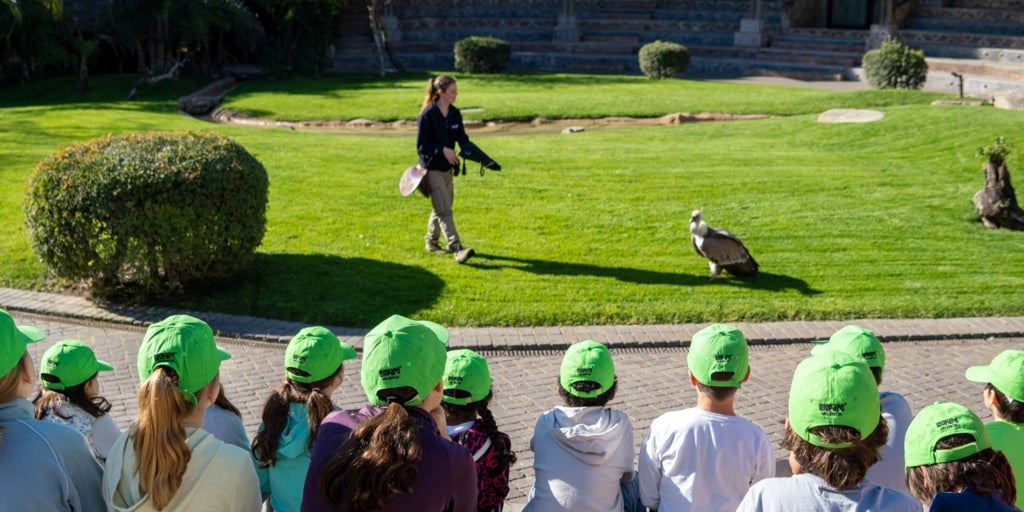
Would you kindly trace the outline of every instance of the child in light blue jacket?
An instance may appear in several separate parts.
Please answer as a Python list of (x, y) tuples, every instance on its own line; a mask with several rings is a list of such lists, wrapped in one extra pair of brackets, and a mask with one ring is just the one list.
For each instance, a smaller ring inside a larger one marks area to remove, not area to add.
[(342, 342), (326, 328), (315, 326), (303, 329), (291, 339), (285, 353), (285, 381), (275, 389), (265, 404), (262, 416), (263, 421), (252, 444), (252, 452), (260, 482), (261, 491), (275, 512), (298, 512), (301, 508), (304, 484), (310, 461), (310, 455), (321, 421), (335, 408), (330, 395), (341, 384), (343, 376), (343, 361), (355, 358), (357, 354), (354, 348)]

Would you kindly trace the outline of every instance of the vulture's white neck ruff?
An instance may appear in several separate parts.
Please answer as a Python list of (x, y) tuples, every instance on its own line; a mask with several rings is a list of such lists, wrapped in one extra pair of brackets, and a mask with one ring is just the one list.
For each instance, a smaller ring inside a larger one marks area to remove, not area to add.
[(692, 234), (699, 237), (705, 237), (708, 231), (708, 225), (702, 219), (696, 223), (690, 222), (690, 230)]

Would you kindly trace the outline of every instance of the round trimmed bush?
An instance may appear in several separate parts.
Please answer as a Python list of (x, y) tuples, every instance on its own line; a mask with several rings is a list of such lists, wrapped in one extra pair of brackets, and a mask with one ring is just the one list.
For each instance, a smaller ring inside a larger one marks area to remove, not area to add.
[(879, 48), (869, 51), (863, 56), (862, 65), (869, 83), (873, 87), (877, 89), (895, 88), (900, 89), (920, 89), (926, 81), (928, 68), (923, 51), (910, 48), (897, 39), (891, 37), (882, 42)]
[(31, 177), (25, 207), (30, 242), (37, 255), (56, 276), (89, 284), (96, 295), (105, 296), (116, 291), (142, 295), (174, 293), (191, 281), (230, 277), (244, 268), (261, 242), (265, 231), (268, 179), (265, 168), (239, 144), (221, 134), (206, 132), (155, 132), (101, 137), (65, 148), (40, 162)]
[(687, 71), (690, 60), (689, 50), (684, 46), (677, 43), (657, 41), (641, 46), (638, 57), (641, 72), (650, 79), (663, 79), (683, 74)]
[(471, 36), (456, 42), (454, 48), (454, 65), (457, 70), (470, 73), (501, 73), (510, 58), (511, 52), (511, 47), (509, 43), (503, 40), (491, 37)]

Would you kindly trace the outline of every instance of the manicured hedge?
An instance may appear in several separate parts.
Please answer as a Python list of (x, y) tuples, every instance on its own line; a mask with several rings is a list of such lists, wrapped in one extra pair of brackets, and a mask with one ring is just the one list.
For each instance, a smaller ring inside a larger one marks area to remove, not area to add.
[(471, 36), (456, 42), (454, 49), (454, 65), (457, 70), (470, 73), (501, 73), (511, 57), (511, 47), (509, 43), (503, 40), (491, 37)]
[(208, 132), (153, 132), (101, 137), (66, 148), (40, 162), (31, 177), (25, 207), (31, 245), (46, 266), (58, 277), (88, 284), (100, 296), (119, 290), (143, 294), (176, 292), (191, 281), (229, 277), (244, 269), (262, 240), (265, 231), (268, 179), (264, 166), (236, 142), (222, 135)]
[(690, 60), (690, 55), (687, 48), (677, 43), (665, 42), (659, 40), (642, 46), (638, 58), (641, 72), (650, 79), (663, 79), (683, 74), (687, 71)]

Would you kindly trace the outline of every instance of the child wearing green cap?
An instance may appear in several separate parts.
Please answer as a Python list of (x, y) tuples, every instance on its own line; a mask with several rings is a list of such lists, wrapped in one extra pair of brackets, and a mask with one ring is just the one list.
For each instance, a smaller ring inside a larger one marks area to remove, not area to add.
[(122, 432), (108, 413), (111, 407), (110, 402), (99, 394), (100, 389), (98, 377), (100, 371), (113, 371), (113, 365), (97, 359), (92, 349), (78, 340), (69, 339), (60, 341), (45, 352), (41, 361), (39, 374), (43, 389), (33, 402), (35, 417), (41, 420), (66, 425), (82, 433), (88, 441), (98, 461), (104, 462), (113, 444)]
[(737, 390), (750, 376), (748, 344), (742, 333), (734, 325), (714, 324), (694, 334), (687, 355), (690, 383), (697, 393), (697, 407), (665, 413), (653, 421), (641, 446), (638, 471), (640, 495), (644, 505), (654, 510), (671, 511), (734, 511), (752, 484), (776, 474), (773, 449), (766, 433), (757, 425), (736, 415), (733, 406)]
[(873, 375), (862, 359), (837, 351), (823, 351), (804, 360), (796, 366), (790, 391), (783, 443), (790, 450), (789, 459), (793, 477), (764, 479), (752, 486), (738, 507), (737, 512), (760, 511), (771, 512), (856, 511), (920, 512), (921, 506), (908, 495), (882, 486), (866, 478), (867, 469), (879, 460), (881, 447), (887, 440), (887, 426), (881, 415), (879, 394)]
[(467, 448), (475, 461), (478, 480), (478, 512), (500, 512), (509, 491), (509, 479), (510, 467), (516, 460), (509, 436), (499, 430), (488, 406), (492, 398), (492, 381), (486, 359), (468, 348), (448, 351), (443, 382), (444, 386), (441, 406), (445, 412), (448, 433), (452, 440)]
[(187, 315), (174, 315), (149, 326), (139, 350), (137, 364), (141, 384), (138, 394), (138, 415), (129, 428), (115, 443), (108, 457), (103, 482), (103, 494), (109, 511), (198, 511), (251, 512), (260, 508), (259, 483), (248, 452), (218, 439), (201, 428), (206, 410), (219, 394), (219, 368), (231, 355), (216, 345), (211, 327), (201, 320)]
[(553, 408), (539, 416), (530, 444), (534, 457), (535, 483), (524, 512), (569, 511), (617, 512), (623, 510), (642, 510), (637, 493), (633, 462), (634, 458), (633, 428), (629, 417), (623, 412), (607, 407), (607, 403), (614, 398), (617, 386), (614, 363), (608, 349), (596, 341), (588, 340), (571, 345), (567, 350), (560, 365), (558, 392), (565, 405)]
[[(988, 365), (968, 367), (964, 376), (970, 381), (986, 384), (983, 394), (984, 403), (995, 419), (985, 425), (994, 449), (1002, 451), (1008, 460), (1018, 483), (1024, 486), (1024, 350), (1006, 350), (997, 355)], [(1016, 504), (1017, 508), (1024, 508), (1024, 491), (1017, 495)]]
[(105, 509), (101, 488), (102, 469), (92, 453), (85, 438), (76, 431), (61, 425), (35, 420), (32, 405), (27, 399), (34, 392), (35, 380), (32, 358), (27, 350), (27, 345), (44, 339), (42, 331), (33, 327), (17, 326), (9, 314), (0, 309), (0, 509), (14, 511), (97, 511)]
[[(891, 391), (879, 391), (882, 414), (889, 432), (886, 444), (881, 449), (881, 459), (868, 470), (867, 477), (871, 481), (904, 493), (909, 493), (905, 479), (904, 455), (903, 451), (906, 430), (913, 417), (909, 404), (901, 394)], [(873, 332), (856, 325), (847, 325), (833, 334), (828, 341), (817, 346), (812, 350), (812, 354), (817, 354), (823, 351), (836, 350), (861, 359), (866, 363), (874, 376), (877, 385), (881, 386), (886, 360), (886, 355), (883, 345)]]
[(360, 381), (370, 404), (358, 410), (332, 412), (322, 421), (312, 452), (303, 493), (302, 511), (307, 512), (333, 512), (340, 510), (381, 511), (385, 512), (428, 511), (473, 512), (477, 510), (477, 478), (473, 459), (467, 449), (448, 439), (444, 413), (441, 407), (443, 385), (442, 380), (446, 359), (444, 342), (431, 326), (394, 314), (365, 335)]
[(354, 348), (338, 339), (333, 333), (324, 327), (315, 326), (302, 329), (289, 341), (284, 358), (284, 381), (268, 397), (262, 413), (262, 422), (251, 446), (261, 491), (269, 500), (272, 510), (279, 512), (297, 512), (301, 509), (303, 485), (309, 465), (310, 453), (322, 420), (336, 408), (330, 396), (342, 383), (344, 361), (354, 359), (357, 355)]
[(1010, 463), (1002, 452), (994, 450), (984, 425), (974, 413), (962, 405), (948, 402), (937, 402), (922, 409), (909, 426), (906, 438), (906, 477), (911, 493), (932, 512), (1020, 512), (1013, 504), (1017, 491)]

